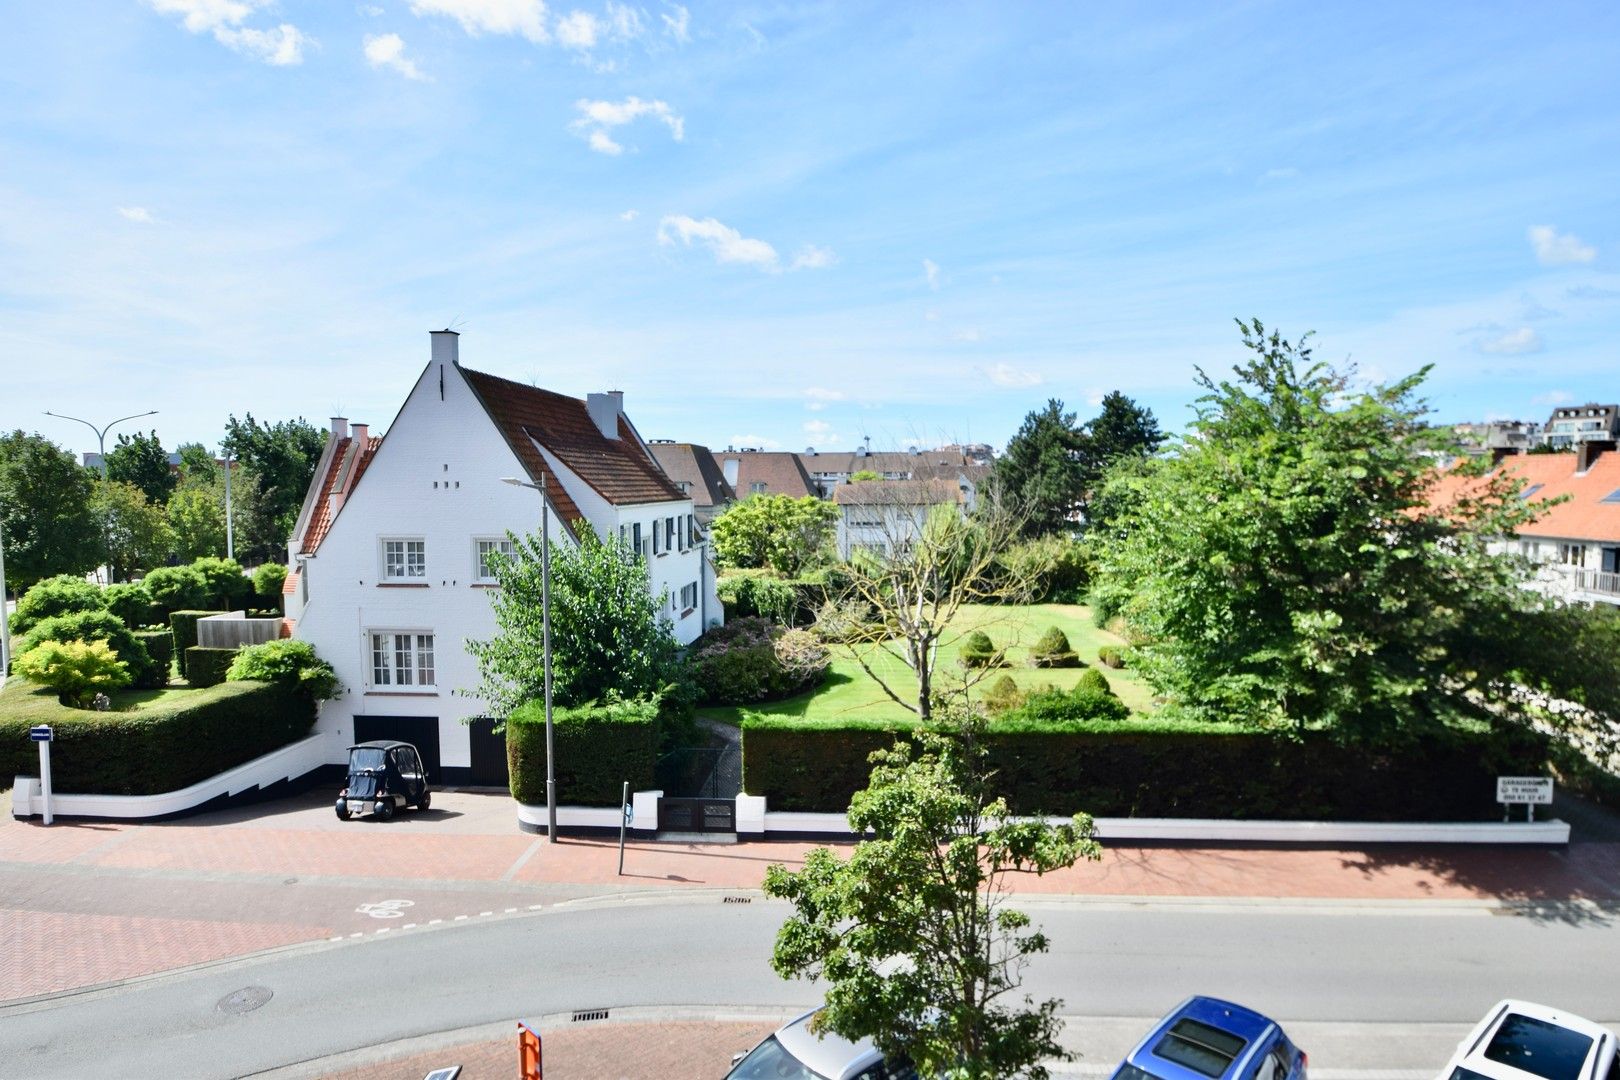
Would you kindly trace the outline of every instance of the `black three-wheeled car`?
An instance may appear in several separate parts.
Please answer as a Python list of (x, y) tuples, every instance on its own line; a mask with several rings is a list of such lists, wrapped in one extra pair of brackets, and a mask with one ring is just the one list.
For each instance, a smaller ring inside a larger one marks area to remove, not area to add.
[(350, 746), (347, 785), (336, 801), (335, 814), (342, 820), (371, 811), (381, 820), (390, 820), (399, 807), (430, 808), (430, 797), (425, 772), (416, 748), (408, 743), (391, 740), (378, 740)]

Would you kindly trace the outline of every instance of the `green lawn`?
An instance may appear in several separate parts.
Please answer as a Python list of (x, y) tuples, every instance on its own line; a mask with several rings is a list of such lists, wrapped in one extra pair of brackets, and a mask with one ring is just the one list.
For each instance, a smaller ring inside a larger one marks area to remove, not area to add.
[[(182, 683), (159, 689), (128, 689), (115, 691), (109, 694), (113, 711), (126, 712), (142, 711), (166, 702), (173, 703), (175, 699), (194, 692), (191, 688)], [(15, 706), (21, 708), (25, 695), (29, 701), (36, 700), (31, 693), (36, 687), (19, 676), (13, 676), (6, 682), (0, 697), (0, 715), (6, 711), (6, 702), (13, 696), (19, 699)], [(52, 698), (52, 708), (56, 707)]]
[[(964, 607), (941, 645), (935, 681), (959, 684), (963, 673), (956, 660), (963, 638), (976, 628), (985, 631), (998, 648), (1006, 650), (1008, 666), (993, 672), (976, 689), (982, 691), (1003, 674), (1010, 675), (1019, 686), (1026, 689), (1047, 684), (1066, 688), (1074, 686), (1082, 669), (1036, 669), (1028, 666), (1029, 647), (1052, 625), (1062, 629), (1082, 661), (1103, 671), (1119, 697), (1138, 715), (1153, 712), (1152, 690), (1131, 671), (1106, 668), (1096, 660), (1100, 645), (1123, 645), (1122, 638), (1093, 626), (1089, 609), (1079, 605), (1048, 604), (1027, 606), (972, 606)], [(810, 694), (746, 708), (750, 711), (815, 720), (842, 718), (905, 720), (913, 715), (889, 699), (867, 675), (845, 647), (834, 647), (832, 668), (822, 686)], [(899, 659), (871, 654), (870, 662), (901, 695), (915, 694), (915, 681)], [(702, 714), (730, 723), (740, 722), (741, 707), (702, 708)]]

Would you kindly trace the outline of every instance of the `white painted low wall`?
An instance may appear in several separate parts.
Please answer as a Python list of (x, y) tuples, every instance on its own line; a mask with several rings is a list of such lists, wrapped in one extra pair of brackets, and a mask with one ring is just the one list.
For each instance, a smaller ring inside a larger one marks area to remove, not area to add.
[[(89, 817), (134, 820), (164, 817), (197, 807), (221, 796), (236, 794), (302, 776), (328, 762), (335, 733), (317, 733), (178, 791), (146, 796), (88, 795), (56, 792), (51, 801), (55, 817)], [(38, 777), (17, 777), (12, 796), (14, 818), (24, 818), (43, 813), (43, 798)]]
[[(1568, 844), (1570, 828), (1564, 821), (1453, 823), (1393, 823), (1249, 820), (1099, 818), (1095, 819), (1096, 835), (1104, 841), (1142, 840), (1147, 841), (1263, 842), (1363, 844), (1406, 843), (1531, 844)], [(769, 812), (764, 814), (764, 833), (791, 833), (848, 837), (852, 831), (844, 814), (831, 813)], [(1053, 817), (1047, 820), (1061, 824), (1069, 819)]]
[[(557, 820), (559, 828), (619, 828), (622, 812), (616, 807), (601, 808), (558, 805)], [(637, 830), (652, 830), (657, 828), (656, 798), (661, 792), (638, 792), (633, 794), (634, 820), (631, 827)], [(547, 806), (517, 803), (519, 823), (544, 832), (548, 824)], [(643, 812), (644, 796), (652, 796), (650, 810)]]

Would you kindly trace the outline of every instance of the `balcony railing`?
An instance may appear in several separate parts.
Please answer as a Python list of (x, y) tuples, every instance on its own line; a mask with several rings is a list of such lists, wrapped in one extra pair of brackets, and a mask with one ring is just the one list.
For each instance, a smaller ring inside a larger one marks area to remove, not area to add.
[(1580, 569), (1573, 571), (1574, 587), (1578, 590), (1620, 596), (1620, 573)]

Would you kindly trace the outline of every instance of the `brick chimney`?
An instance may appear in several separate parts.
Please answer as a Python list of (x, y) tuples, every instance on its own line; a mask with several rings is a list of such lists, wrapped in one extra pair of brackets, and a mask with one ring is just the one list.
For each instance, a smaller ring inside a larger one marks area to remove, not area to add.
[(615, 390), (602, 393), (589, 393), (586, 402), (589, 415), (604, 437), (615, 440), (619, 438), (618, 421), (623, 412), (623, 392)]
[(1604, 452), (1616, 450), (1616, 443), (1612, 441), (1591, 440), (1579, 442), (1576, 447), (1577, 462), (1576, 475), (1584, 475)]
[(356, 423), (352, 425), (352, 435), (356, 443), (363, 448), (366, 446), (369, 435), (369, 424), (364, 424)]

